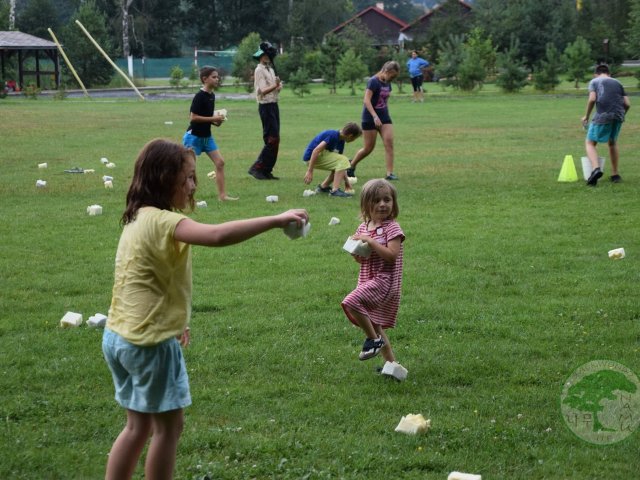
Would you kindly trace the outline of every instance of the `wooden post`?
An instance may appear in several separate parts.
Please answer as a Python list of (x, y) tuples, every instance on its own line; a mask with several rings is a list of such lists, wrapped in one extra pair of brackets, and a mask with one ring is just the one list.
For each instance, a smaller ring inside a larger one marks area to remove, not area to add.
[[(52, 30), (48, 28), (49, 33), (56, 44), (65, 61), (69, 67), (76, 80), (79, 84), (83, 91), (86, 97), (90, 97), (83, 83), (76, 72), (57, 39)], [(56, 71), (57, 69), (57, 61), (56, 63)]]
[(129, 78), (110, 58), (93, 38), (81, 23), (76, 19), (75, 22), (82, 30), (85, 34), (96, 47), (98, 50), (112, 66), (129, 84), (136, 92), (142, 100), (145, 100), (144, 96), (141, 94), (137, 88)]

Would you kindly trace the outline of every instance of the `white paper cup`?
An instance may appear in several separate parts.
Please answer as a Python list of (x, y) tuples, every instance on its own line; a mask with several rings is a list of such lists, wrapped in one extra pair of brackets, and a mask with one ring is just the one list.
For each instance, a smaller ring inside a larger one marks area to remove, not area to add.
[(36, 187), (41, 188), (46, 187), (47, 183), (46, 181), (42, 180), (37, 180), (36, 183)]
[(310, 223), (303, 221), (302, 226), (298, 227), (295, 221), (288, 224), (282, 231), (292, 240), (303, 237), (306, 237), (311, 227)]
[(271, 195), (266, 197), (266, 201), (270, 203), (275, 203), (279, 201), (279, 197), (276, 195)]
[(90, 216), (94, 216), (101, 215), (102, 213), (102, 206), (98, 205), (91, 205), (87, 207), (87, 212)]
[(45, 162), (46, 163), (42, 163), (38, 164), (38, 168), (42, 169), (46, 169), (48, 166), (49, 165)]
[[(583, 172), (583, 176), (585, 181), (589, 179), (590, 176), (593, 169), (592, 168), (591, 163), (588, 157), (584, 156), (585, 157), (581, 157)], [(598, 160), (599, 168), (604, 171), (605, 158), (599, 156)]]
[(612, 259), (620, 259), (625, 258), (625, 252), (624, 248), (618, 248), (616, 249), (610, 250), (608, 253), (609, 258)]

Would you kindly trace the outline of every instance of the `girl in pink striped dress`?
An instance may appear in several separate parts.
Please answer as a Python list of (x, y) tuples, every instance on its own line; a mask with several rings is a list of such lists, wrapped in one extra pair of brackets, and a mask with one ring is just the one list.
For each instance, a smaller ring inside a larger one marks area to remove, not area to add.
[(395, 327), (400, 300), (403, 262), (403, 242), (405, 237), (400, 226), (396, 221), (399, 211), (396, 188), (388, 181), (383, 179), (373, 179), (364, 184), (361, 194), (361, 216), (363, 221), (351, 238), (366, 242), (372, 252), (367, 258), (353, 254), (354, 259), (361, 265), (356, 289), (346, 296), (341, 304), (349, 320), (364, 331), (367, 338), (359, 355), (359, 360), (365, 360), (382, 353), (383, 358), (389, 362), (395, 362), (395, 357), (385, 330)]

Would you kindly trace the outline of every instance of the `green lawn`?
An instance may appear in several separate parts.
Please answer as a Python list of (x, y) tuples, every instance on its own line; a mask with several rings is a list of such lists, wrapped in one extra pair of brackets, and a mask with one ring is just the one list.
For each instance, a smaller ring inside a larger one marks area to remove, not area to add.
[[(610, 358), (640, 374), (638, 196), (640, 181), (640, 118), (636, 96), (620, 137), (622, 184), (610, 184), (608, 163), (598, 188), (556, 181), (565, 155), (572, 155), (580, 177), (585, 134), (580, 124), (587, 94), (507, 95), (486, 91), (479, 95), (455, 95), (430, 86), (426, 104), (411, 104), (408, 91), (392, 96), (400, 211), (399, 221), (406, 234), (404, 287), (398, 326), (389, 335), (399, 361), (410, 371), (407, 381), (399, 384), (374, 373), (381, 360), (357, 361), (363, 335), (346, 321), (339, 302), (355, 286), (358, 266), (340, 247), (358, 224), (358, 200), (302, 196), (304, 168), (300, 158), (307, 142), (320, 130), (359, 120), (362, 94), (329, 96), (322, 88), (300, 100), (286, 91), (281, 101), (282, 141), (275, 182), (258, 182), (245, 173), (261, 147), (261, 129), (254, 100), (219, 99), (218, 108), (227, 108), (229, 120), (214, 135), (227, 164), (228, 193), (242, 197), (237, 203), (217, 203), (214, 184), (205, 176), (213, 167), (206, 157), (198, 158), (199, 199), (209, 205), (192, 213), (198, 221), (217, 222), (304, 207), (310, 212), (312, 228), (308, 238), (292, 241), (276, 230), (237, 246), (220, 249), (194, 248), (193, 344), (185, 351), (194, 404), (186, 410), (186, 424), (178, 452), (176, 479), (328, 479), (445, 479), (451, 470), (481, 473), (484, 479), (627, 479), (640, 472), (639, 432), (614, 445), (598, 446), (582, 441), (567, 428), (560, 410), (562, 385), (576, 368), (591, 360)], [(152, 137), (180, 140), (188, 122), (189, 101), (9, 99), (0, 100), (3, 125), (0, 141), (0, 233), (2, 240), (0, 315), (0, 479), (97, 479), (103, 476), (107, 454), (125, 419), (114, 399), (111, 379), (101, 355), (101, 331), (86, 328), (60, 329), (57, 324), (66, 311), (82, 312), (84, 317), (108, 311), (120, 218), (137, 151)], [(402, 416), (417, 412), (432, 420), (432, 428), (425, 436), (407, 436), (393, 431)], [(382, 144), (358, 168), (359, 184), (384, 172)], [(607, 250), (624, 246), (627, 258), (610, 261)], [(102, 204), (103, 216), (87, 216), (86, 206)], [(96, 169), (94, 174), (64, 174), (65, 168)], [(103, 188), (102, 174), (114, 176), (113, 190)], [(106, 157), (117, 166), (106, 170), (100, 157)], [(266, 195), (279, 195), (279, 203), (266, 203)], [(347, 155), (353, 153), (361, 141), (347, 145)], [(48, 181), (46, 188), (35, 188), (38, 178)], [(342, 219), (338, 226), (327, 225), (333, 216)]]

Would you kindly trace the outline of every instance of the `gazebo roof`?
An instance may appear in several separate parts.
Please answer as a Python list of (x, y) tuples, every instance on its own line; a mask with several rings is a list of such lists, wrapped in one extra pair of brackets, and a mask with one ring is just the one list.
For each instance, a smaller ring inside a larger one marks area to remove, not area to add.
[(58, 49), (54, 42), (42, 39), (38, 37), (17, 31), (0, 31), (0, 49), (20, 50)]

